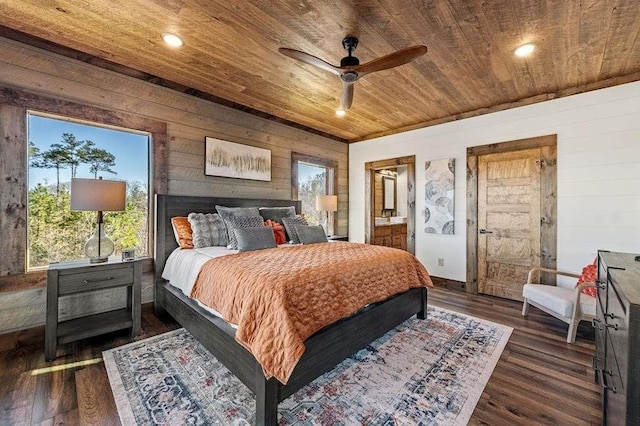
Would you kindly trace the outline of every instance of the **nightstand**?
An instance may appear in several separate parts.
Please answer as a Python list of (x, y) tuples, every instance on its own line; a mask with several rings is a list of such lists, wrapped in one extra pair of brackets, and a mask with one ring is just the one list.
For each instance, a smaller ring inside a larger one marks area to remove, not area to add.
[(347, 235), (332, 235), (334, 236), (329, 236), (328, 239), (330, 241), (347, 241), (349, 240)]
[[(45, 361), (51, 361), (55, 359), (58, 345), (122, 329), (130, 329), (133, 337), (141, 333), (141, 260), (123, 261), (116, 259), (97, 264), (90, 264), (88, 260), (50, 264), (47, 273), (47, 290), (45, 340)], [(60, 322), (58, 314), (59, 298), (63, 297), (119, 287), (127, 287), (126, 307), (102, 313), (80, 317)]]

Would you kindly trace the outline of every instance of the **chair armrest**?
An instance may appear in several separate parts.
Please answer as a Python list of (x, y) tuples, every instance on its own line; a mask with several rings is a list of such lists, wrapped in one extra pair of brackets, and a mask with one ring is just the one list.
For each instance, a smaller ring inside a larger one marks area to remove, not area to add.
[(592, 282), (583, 282), (576, 286), (574, 292), (579, 295), (582, 291), (582, 289), (590, 287), (596, 288), (596, 284)]
[(533, 279), (534, 275), (538, 272), (542, 272), (551, 273), (556, 275), (560, 275), (577, 278), (580, 278), (580, 275), (572, 273), (555, 270), (553, 270), (541, 267), (535, 267), (530, 270), (528, 276), (527, 283), (529, 284), (533, 283)]
[[(576, 318), (576, 314), (582, 314), (580, 304), (580, 298), (582, 295), (582, 289), (590, 287), (597, 288), (595, 283), (591, 282), (583, 282), (576, 286), (574, 290), (574, 299), (573, 301), (574, 305), (574, 309), (573, 318)], [(593, 297), (588, 295), (584, 295), (587, 297)]]

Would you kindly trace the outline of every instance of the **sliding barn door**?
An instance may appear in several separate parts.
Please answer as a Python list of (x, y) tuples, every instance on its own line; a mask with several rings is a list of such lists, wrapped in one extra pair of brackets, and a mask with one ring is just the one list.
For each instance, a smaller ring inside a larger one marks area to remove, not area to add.
[(540, 266), (541, 251), (541, 148), (478, 156), (478, 292), (515, 300), (522, 300), (522, 287), (526, 280), (528, 272), (532, 267)]

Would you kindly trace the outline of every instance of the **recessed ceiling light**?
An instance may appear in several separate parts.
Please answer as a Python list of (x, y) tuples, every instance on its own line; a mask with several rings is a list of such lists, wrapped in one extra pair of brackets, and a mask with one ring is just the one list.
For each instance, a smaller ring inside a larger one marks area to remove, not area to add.
[(525, 57), (530, 55), (535, 49), (535, 45), (530, 43), (519, 46), (514, 52), (514, 54), (519, 57)]
[(181, 47), (184, 43), (182, 39), (178, 36), (174, 34), (170, 33), (163, 33), (162, 35), (162, 39), (163, 39), (165, 43), (171, 47)]
[(346, 111), (343, 109), (338, 109), (338, 111), (337, 109), (335, 113), (336, 115), (336, 116), (340, 117), (344, 117), (346, 115)]

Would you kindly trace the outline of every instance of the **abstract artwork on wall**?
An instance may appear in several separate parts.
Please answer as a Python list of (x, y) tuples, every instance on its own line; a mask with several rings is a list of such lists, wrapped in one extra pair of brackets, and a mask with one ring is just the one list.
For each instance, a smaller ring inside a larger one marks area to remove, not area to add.
[(454, 184), (455, 162), (454, 158), (429, 161), (425, 162), (425, 207), (424, 211), (425, 233), (436, 234), (454, 234), (454, 202), (455, 186)]
[(265, 181), (271, 181), (271, 150), (230, 142), (209, 137), (205, 137), (205, 175)]

